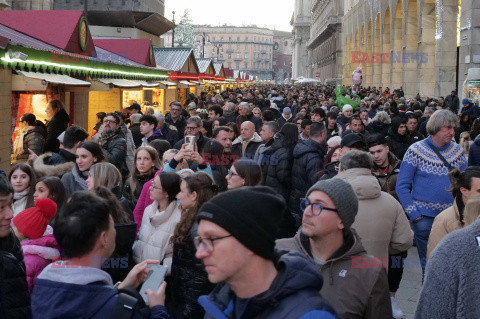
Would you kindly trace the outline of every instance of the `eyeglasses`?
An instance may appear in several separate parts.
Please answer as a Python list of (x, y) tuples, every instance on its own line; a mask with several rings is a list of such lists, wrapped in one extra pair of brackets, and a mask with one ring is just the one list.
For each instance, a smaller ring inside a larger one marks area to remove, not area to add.
[(182, 110), (181, 109), (175, 108), (171, 108), (171, 112), (176, 111), (174, 112), (178, 112)]
[(106, 119), (102, 122), (106, 124), (108, 123), (112, 124), (116, 124), (116, 121), (114, 120), (110, 120)]
[(227, 175), (229, 178), (232, 178), (232, 176), (239, 176), (239, 174), (237, 173), (233, 173), (230, 168), (229, 170), (228, 168)]
[(228, 235), (226, 236), (215, 238), (205, 238), (205, 239), (199, 236), (196, 236), (194, 239), (194, 244), (197, 250), (199, 249), (200, 245), (202, 245), (204, 249), (207, 253), (212, 253), (214, 250), (214, 242), (218, 240), (224, 239), (230, 237), (234, 236), (232, 235)]
[(189, 126), (186, 127), (187, 131), (191, 131), (196, 129), (199, 127), (195, 126), (197, 127), (187, 127)]
[(155, 182), (152, 182), (151, 187), (152, 189), (163, 190), (162, 187), (158, 187), (153, 183)]
[(308, 199), (304, 198), (302, 198), (300, 202), (300, 207), (303, 213), (309, 206), (312, 206), (312, 210), (311, 208), (312, 213), (314, 216), (318, 216), (321, 214), (322, 210), (327, 210), (337, 212), (339, 211), (336, 209), (325, 207), (320, 204), (314, 204), (310, 203)]

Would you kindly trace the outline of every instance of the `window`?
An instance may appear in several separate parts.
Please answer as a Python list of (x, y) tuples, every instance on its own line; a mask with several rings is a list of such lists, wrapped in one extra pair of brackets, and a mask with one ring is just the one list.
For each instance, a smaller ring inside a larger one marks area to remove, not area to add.
[(240, 41), (240, 36), (237, 36), (237, 41)]
[(249, 49), (248, 44), (245, 44), (245, 50), (248, 50)]
[(220, 38), (220, 41), (223, 41), (224, 39), (224, 37), (222, 35)]
[(248, 67), (248, 63), (246, 62), (244, 62), (244, 69), (247, 69)]
[(220, 58), (223, 59), (224, 57), (223, 52), (220, 53)]
[(254, 41), (256, 41), (256, 37), (254, 37)]
[(244, 55), (244, 59), (248, 59), (248, 53), (245, 53)]
[(230, 53), (228, 53), (228, 59), (231, 59), (232, 58), (232, 54)]
[(240, 44), (237, 44), (236, 47), (237, 50), (240, 50)]
[(236, 64), (236, 68), (237, 70), (240, 69), (240, 64), (238, 61)]
[(245, 41), (248, 41), (248, 36), (245, 36)]
[(288, 46), (288, 42), (286, 40), (284, 43), (285, 48), (286, 47)]
[(240, 53), (236, 53), (236, 59), (240, 59)]
[(229, 41), (231, 42), (232, 41), (232, 37), (230, 35), (229, 37)]
[(228, 68), (232, 69), (231, 68), (231, 63), (229, 61), (228, 66)]

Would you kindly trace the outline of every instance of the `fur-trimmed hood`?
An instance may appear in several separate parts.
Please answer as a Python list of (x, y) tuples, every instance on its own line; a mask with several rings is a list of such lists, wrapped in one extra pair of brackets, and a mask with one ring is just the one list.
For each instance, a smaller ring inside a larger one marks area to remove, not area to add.
[(35, 172), (38, 177), (50, 176), (54, 176), (61, 177), (65, 174), (72, 171), (75, 165), (75, 162), (69, 162), (57, 165), (49, 165), (45, 163), (48, 158), (51, 157), (53, 153), (46, 153), (41, 155), (35, 160), (33, 164), (33, 168)]

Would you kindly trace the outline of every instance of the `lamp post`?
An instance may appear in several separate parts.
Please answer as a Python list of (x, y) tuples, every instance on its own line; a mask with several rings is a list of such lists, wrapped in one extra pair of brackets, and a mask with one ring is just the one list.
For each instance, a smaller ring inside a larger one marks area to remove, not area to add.
[(205, 58), (205, 49), (206, 39), (209, 37), (206, 34), (206, 32), (203, 32), (201, 36), (202, 38), (202, 58)]
[(218, 58), (220, 50), (221, 49), (223, 53), (223, 45), (220, 43), (212, 43), (212, 50), (215, 54), (216, 51), (216, 62), (218, 62)]
[[(174, 46), (175, 30), (175, 26), (172, 30), (172, 49)], [(172, 11), (173, 16), (172, 21), (175, 25), (175, 11)]]

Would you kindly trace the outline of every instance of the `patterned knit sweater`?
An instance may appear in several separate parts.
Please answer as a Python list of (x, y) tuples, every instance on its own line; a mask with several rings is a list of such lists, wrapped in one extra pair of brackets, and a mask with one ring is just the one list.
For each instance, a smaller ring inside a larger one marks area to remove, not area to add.
[[(431, 136), (410, 146), (405, 155), (400, 168), (396, 186), (397, 195), (402, 205), (412, 221), (421, 216), (435, 217), (441, 212), (453, 204), (454, 199), (450, 192), (446, 192), (451, 188), (448, 175), (449, 171), (442, 161), (435, 153), (427, 143), (428, 140), (432, 144)], [(463, 171), (467, 166), (467, 161), (462, 147), (454, 142), (452, 142), (442, 147), (436, 147), (446, 160), (454, 167), (456, 167)]]

